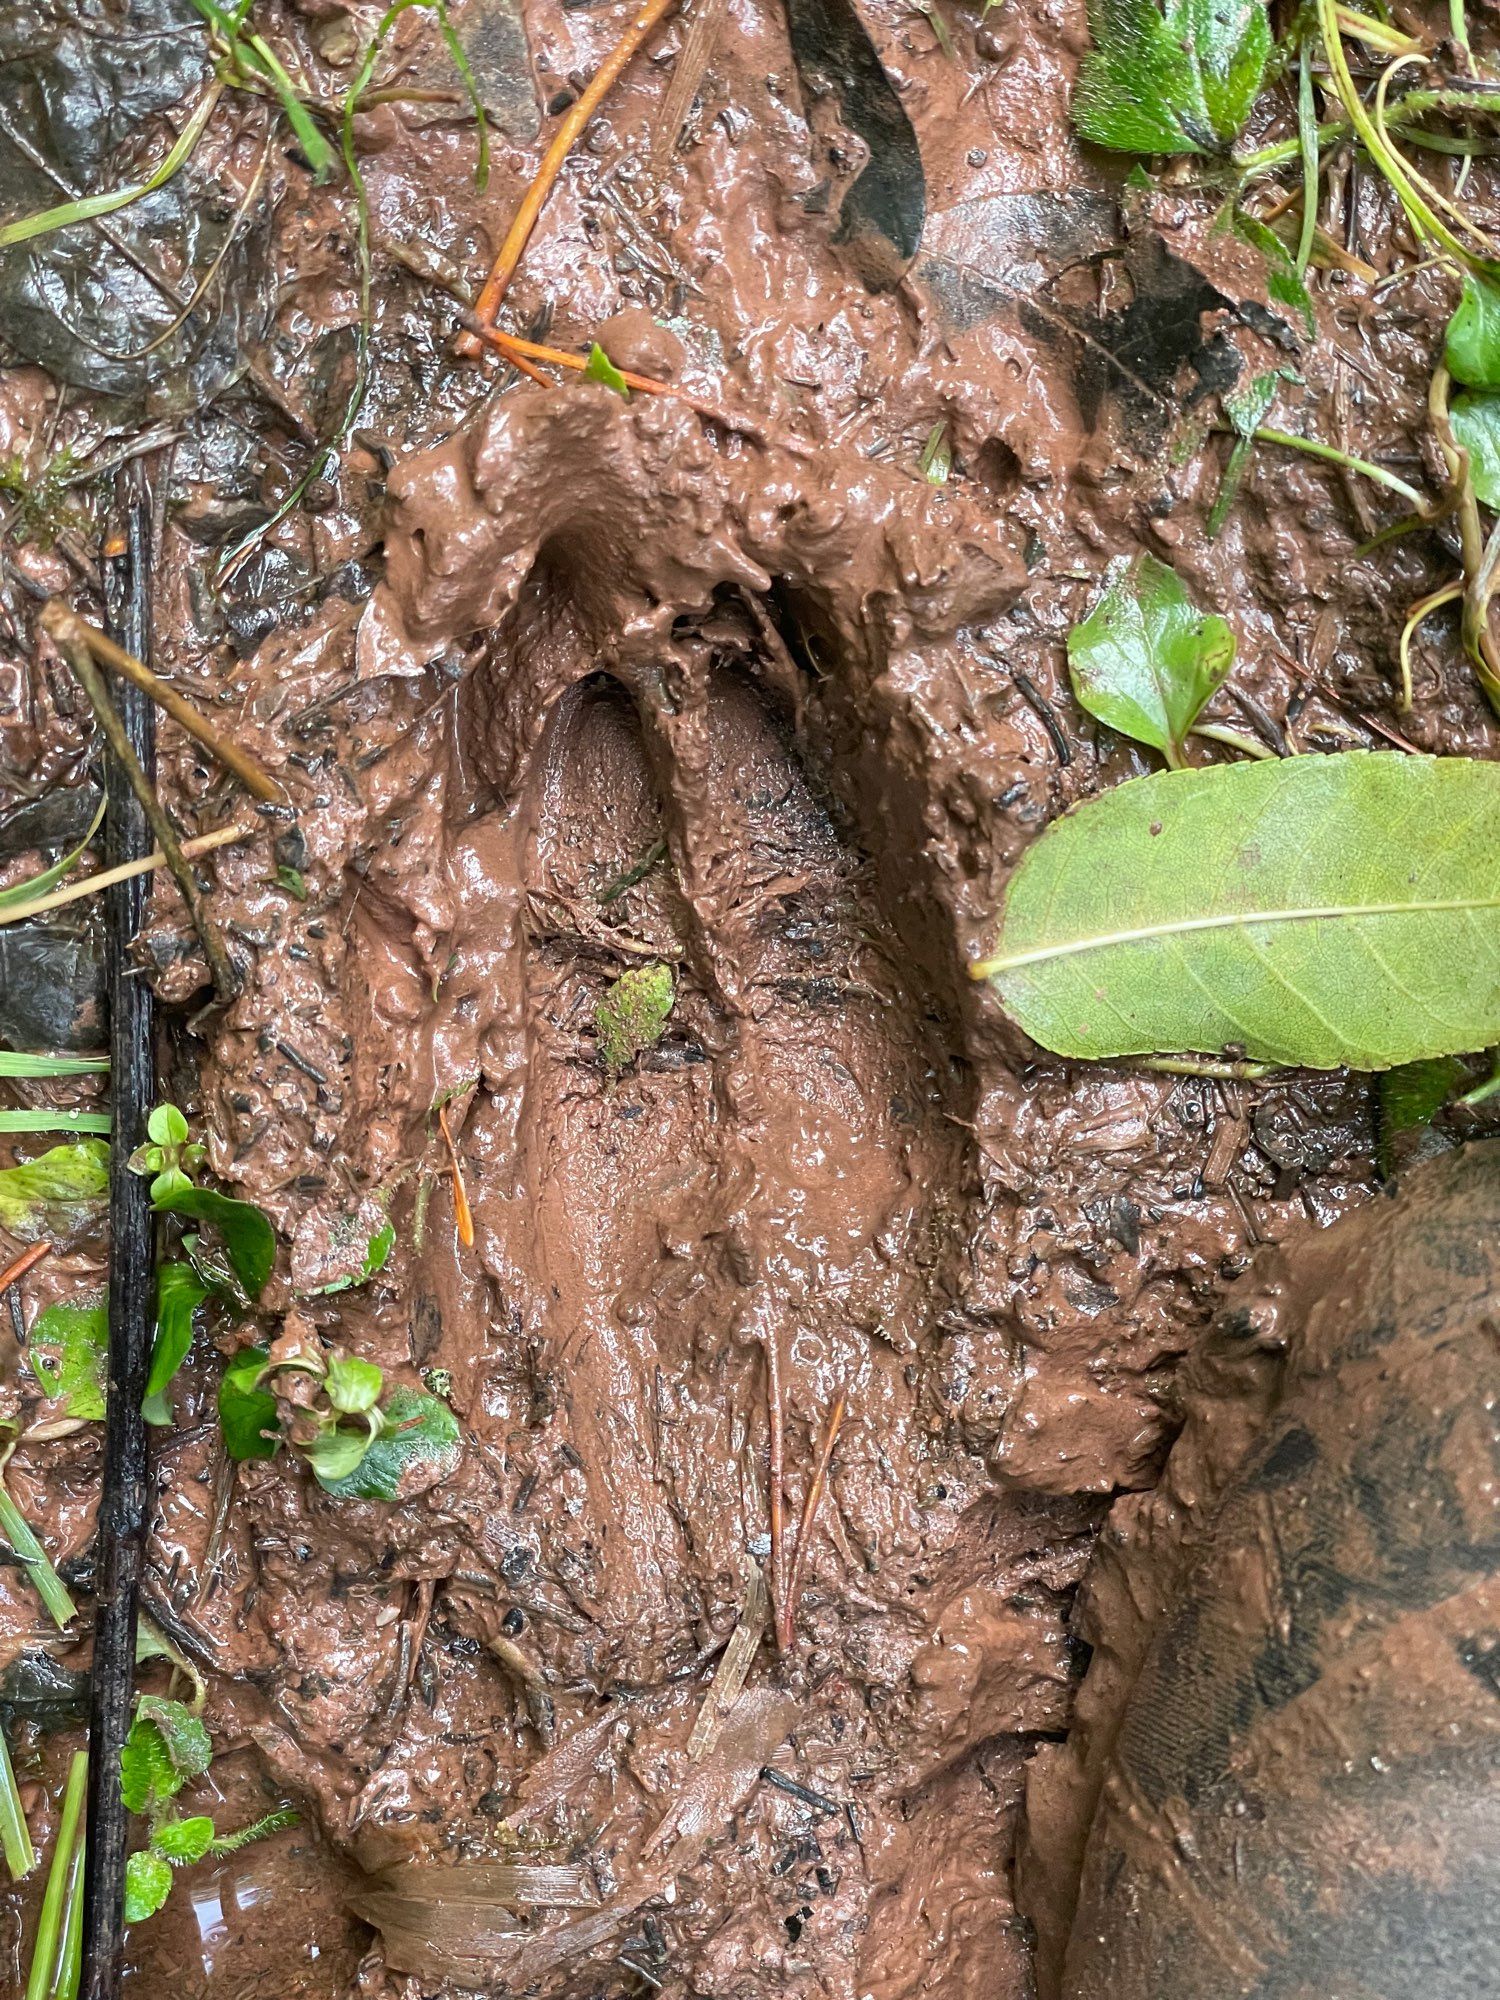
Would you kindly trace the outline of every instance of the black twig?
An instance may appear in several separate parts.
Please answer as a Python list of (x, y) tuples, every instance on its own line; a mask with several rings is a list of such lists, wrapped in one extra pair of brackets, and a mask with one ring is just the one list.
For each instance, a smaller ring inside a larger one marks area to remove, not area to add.
[[(147, 1453), (143, 1406), (153, 1326), (151, 1215), (147, 1182), (127, 1169), (129, 1155), (142, 1140), (155, 1089), (153, 997), (148, 983), (132, 974), (130, 950), (144, 917), (150, 877), (138, 876), (105, 891), (112, 1098), (110, 1207), (108, 1390), (98, 1530), (98, 1562), (89, 1733), (90, 1756), (84, 1889), (81, 2000), (116, 2000), (120, 1980), (128, 1825), (119, 1783), (120, 1754), (130, 1722), (139, 1589), (147, 1515)], [(104, 565), (110, 624), (121, 642), (140, 658), (150, 651), (150, 494), (143, 467), (135, 461), (122, 478), (127, 510), (126, 553)], [(110, 864), (143, 858), (153, 844), (147, 814), (117, 757), (106, 757), (106, 853)], [(123, 682), (112, 714), (141, 772), (154, 771), (155, 712), (146, 694)]]

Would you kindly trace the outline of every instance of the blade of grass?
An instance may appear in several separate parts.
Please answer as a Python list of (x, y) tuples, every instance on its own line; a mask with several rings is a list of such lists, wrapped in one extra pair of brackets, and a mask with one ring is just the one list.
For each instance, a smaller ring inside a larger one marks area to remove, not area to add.
[(0, 1050), (0, 1078), (39, 1080), (97, 1072), (107, 1072), (109, 1064), (108, 1056), (83, 1056), (20, 1052)]
[(238, 49), (248, 48), (270, 82), (318, 183), (326, 180), (333, 171), (335, 160), (333, 149), (314, 121), (289, 75), (272, 48), (260, 35), (251, 34), (238, 44)]
[(48, 2000), (78, 2000), (82, 1969), (83, 1895), (87, 1849), (86, 1829), (78, 1835), (71, 1857), (65, 1893), (63, 1919), (53, 1988)]
[(19, 1558), (39, 1596), (60, 1629), (65, 1629), (76, 1616), (76, 1606), (46, 1552), (4, 1485), (3, 1476), (3, 1461), (0, 1461), (0, 1532)]
[(20, 1797), (4, 1732), (0, 1729), (0, 1843), (12, 1881), (25, 1879), (36, 1865), (36, 1858)]
[(75, 1850), (81, 1845), (80, 1834), (88, 1771), (87, 1751), (76, 1751), (71, 1760), (59, 1823), (33, 1947), (24, 2000), (60, 2000), (59, 1976), (63, 1969), (62, 1950), (67, 1914), (66, 1906)]
[(1305, 279), (1314, 244), (1319, 204), (1320, 172), (1319, 130), (1315, 107), (1310, 50), (1305, 39), (1300, 52), (1298, 116), (1298, 132), (1303, 174), (1303, 206), (1298, 247), (1295, 260), (1298, 276)]
[(109, 1113), (55, 1108), (27, 1108), (16, 1110), (0, 1110), (0, 1134), (64, 1131), (82, 1134), (107, 1135), (110, 1129)]
[(206, 91), (178, 138), (157, 168), (144, 181), (104, 193), (74, 199), (0, 227), (0, 248), (6, 248), (78, 223), (116, 212), (166, 184), (189, 158), (203, 134), (222, 93), (224, 84), (218, 79)]
[(73, 850), (28, 880), (0, 890), (0, 913), (29, 903), (48, 892), (74, 868), (89, 848), (103, 820), (104, 802), (101, 795), (99, 806), (83, 839)]
[[(167, 856), (158, 849), (138, 860), (108, 868), (0, 914), (0, 925), (26, 920), (167, 865)], [(223, 846), (251, 838), (252, 828), (230, 824), (184, 842), (180, 850), (186, 859), (192, 860)]]

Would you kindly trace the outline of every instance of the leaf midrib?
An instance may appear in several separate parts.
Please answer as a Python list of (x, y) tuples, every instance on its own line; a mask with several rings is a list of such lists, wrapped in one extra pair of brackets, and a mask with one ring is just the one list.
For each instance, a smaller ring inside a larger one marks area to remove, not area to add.
[(1443, 900), (1344, 904), (1239, 912), (1220, 912), (1209, 916), (1180, 919), (1038, 947), (1023, 952), (999, 955), (970, 964), (970, 975), (982, 980), (1031, 965), (1123, 945), (1211, 930), (1245, 928), (1250, 926), (1377, 916), (1403, 916), (1500, 908), (1500, 896)]

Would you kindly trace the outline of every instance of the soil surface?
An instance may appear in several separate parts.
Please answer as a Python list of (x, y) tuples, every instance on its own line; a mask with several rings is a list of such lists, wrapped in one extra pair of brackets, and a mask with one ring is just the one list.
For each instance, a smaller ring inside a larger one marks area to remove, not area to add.
[[(1175, 1370), (1257, 1248), (1331, 1222), (1375, 1181), (1369, 1079), (1338, 1075), (1241, 1083), (1063, 1063), (1037, 1052), (967, 977), (1015, 861), (1052, 817), (1149, 763), (1072, 703), (1062, 645), (1113, 555), (1150, 548), (1235, 626), (1240, 660), (1211, 715), (1278, 750), (1400, 746), (1493, 755), (1496, 729), (1442, 616), (1422, 630), (1413, 713), (1398, 716), (1396, 639), (1407, 606), (1451, 573), (1439, 537), (1360, 548), (1394, 511), (1331, 467), (1261, 448), (1220, 537), (1204, 534), (1226, 452), (1217, 395), (1244, 371), (1292, 369), (1278, 420), (1421, 477), (1425, 394), (1453, 291), (1430, 270), (1381, 295), (1378, 278), (1417, 257), (1380, 186), (1335, 162), (1345, 231), (1376, 276), (1314, 272), (1317, 341), (1267, 300), (1263, 262), (1216, 222), (1223, 194), (1174, 171), (1146, 193), (1072, 139), (1066, 106), (1086, 34), (1082, 7), (951, 8), (953, 52), (903, 0), (859, 6), (920, 146), (926, 224), (900, 282), (839, 222), (865, 154), (792, 50), (781, 4), (728, 0), (678, 131), (661, 125), (688, 24), (669, 21), (587, 129), (509, 292), (507, 325), (679, 385), (690, 399), (530, 380), (456, 353), (452, 273), (477, 288), (561, 110), (619, 36), (620, 7), (463, 0), (451, 12), (495, 115), (489, 188), (475, 192), (476, 132), (431, 15), (413, 7), (393, 27), (376, 80), (424, 92), (356, 119), (373, 243), (369, 382), (353, 436), (289, 515), (236, 555), (337, 422), (358, 362), (359, 282), (348, 184), (316, 185), (266, 100), (231, 91), (194, 160), (219, 234), (260, 171), (251, 230), (232, 240), (211, 339), (101, 385), (83, 351), (14, 318), (0, 452), (77, 439), (80, 456), (156, 427), (155, 664), (279, 776), (291, 805), (260, 812), (165, 723), (162, 792), (194, 830), (247, 816), (256, 835), (205, 864), (242, 995), (163, 1047), (163, 1089), (203, 1127), (222, 1184), (266, 1207), (284, 1242), (265, 1308), (452, 1398), (464, 1451), (452, 1475), (392, 1507), (325, 1496), (291, 1457), (230, 1468), (213, 1422), (221, 1353), (200, 1338), (159, 1442), (147, 1609), (206, 1674), (225, 1822), (290, 1800), (303, 1824), (184, 1887), (130, 1942), (137, 1991), (321, 2000), (450, 1992), (1019, 2000), (1032, 1993), (1029, 1934), (1012, 1903), (1014, 1831), (1027, 1757), (1065, 1729), (1086, 1649), (1070, 1635), (1071, 1598), (1112, 1495), (1150, 1488), (1178, 1423)], [(439, 1912), (387, 1945), (346, 1906), (362, 1876), (399, 1860), (505, 1860), (580, 1865), (593, 1907), (516, 1914), (467, 1983)], [(847, 1398), (782, 1654), (767, 1636), (715, 1745), (692, 1762), (687, 1741), (769, 1538), (768, 1377), (783, 1404), (789, 1542), (836, 1399)], [(83, 775), (90, 730), (59, 661), (28, 654), (23, 598), (0, 578), (16, 636), (0, 645), (0, 775), (29, 801)], [(66, 1573), (87, 1584), (98, 1428), (18, 1452), (5, 1476)], [(315, 92), (337, 105), (380, 10), (314, 0), (255, 13)], [(677, 996), (664, 1036), (616, 1079), (600, 1061), (594, 1009), (622, 971), (669, 963)], [(205, 975), (180, 903), (159, 877), (144, 958), (184, 1021)], [(0, 1662), (54, 1647), (21, 1571), (0, 1569)], [(24, 1315), (101, 1278), (103, 1246), (85, 1238), (27, 1276)], [(88, 532), (10, 558), (87, 609)], [(71, 1737), (26, 1739), (21, 1770), (41, 1838)], [(387, 1208), (398, 1245), (369, 1284), (319, 1297)], [(475, 1229), (464, 1246), (434, 1107), (445, 1098)], [(204, 42), (188, 5), (147, 8), (166, 47)], [(166, 112), (151, 102), (108, 156), (115, 179)], [(20, 1978), (21, 1908), (12, 1897), (0, 1933), (4, 1978)], [(942, 485), (918, 468), (936, 424), (954, 460)], [(15, 1348), (4, 1363), (9, 1408), (35, 1393)], [(1260, 114), (1269, 138), (1293, 129), (1276, 94)], [(168, 105), (202, 88), (188, 58)], [(12, 838), (6, 879), (37, 865)]]

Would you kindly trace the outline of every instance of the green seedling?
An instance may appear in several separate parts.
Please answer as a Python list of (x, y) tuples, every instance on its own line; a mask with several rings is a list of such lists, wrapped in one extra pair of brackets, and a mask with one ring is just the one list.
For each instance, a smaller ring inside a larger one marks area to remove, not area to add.
[(120, 1774), (121, 1796), (128, 1810), (147, 1821), (149, 1842), (127, 1861), (125, 1916), (127, 1924), (140, 1923), (160, 1910), (172, 1891), (175, 1869), (231, 1853), (297, 1822), (295, 1811), (279, 1810), (234, 1833), (220, 1836), (208, 1815), (179, 1816), (173, 1807), (184, 1786), (208, 1772), (214, 1754), (209, 1732), (197, 1715), (184, 1704), (159, 1696), (141, 1696), (121, 1757)]
[(18, 1240), (28, 1243), (68, 1233), (96, 1219), (108, 1194), (109, 1148), (102, 1141), (92, 1138), (57, 1146), (30, 1160), (0, 1171), (0, 1227)]
[(1076, 698), (1089, 713), (1120, 733), (1159, 751), (1174, 769), (1183, 765), (1185, 743), (1203, 708), (1227, 676), (1235, 658), (1235, 637), (1222, 617), (1196, 609), (1176, 573), (1144, 551), (1129, 561), (1119, 560), (1106, 575), (1105, 588), (1087, 617), (1070, 632), (1067, 646), (1070, 677)]
[(672, 968), (660, 962), (629, 970), (613, 982), (595, 1009), (595, 1022), (600, 1059), (611, 1081), (617, 1079), (640, 1055), (660, 1042), (675, 1001), (676, 991)]
[(377, 1365), (309, 1341), (292, 1353), (276, 1356), (261, 1346), (242, 1350), (227, 1366), (219, 1392), (220, 1423), (229, 1455), (236, 1460), (274, 1457), (284, 1440), (307, 1464), (322, 1488), (333, 1496), (389, 1501), (400, 1498), (414, 1467), (440, 1478), (453, 1468), (459, 1452), (459, 1430), (452, 1411), (436, 1394), (399, 1386), (383, 1397), (383, 1372)]

